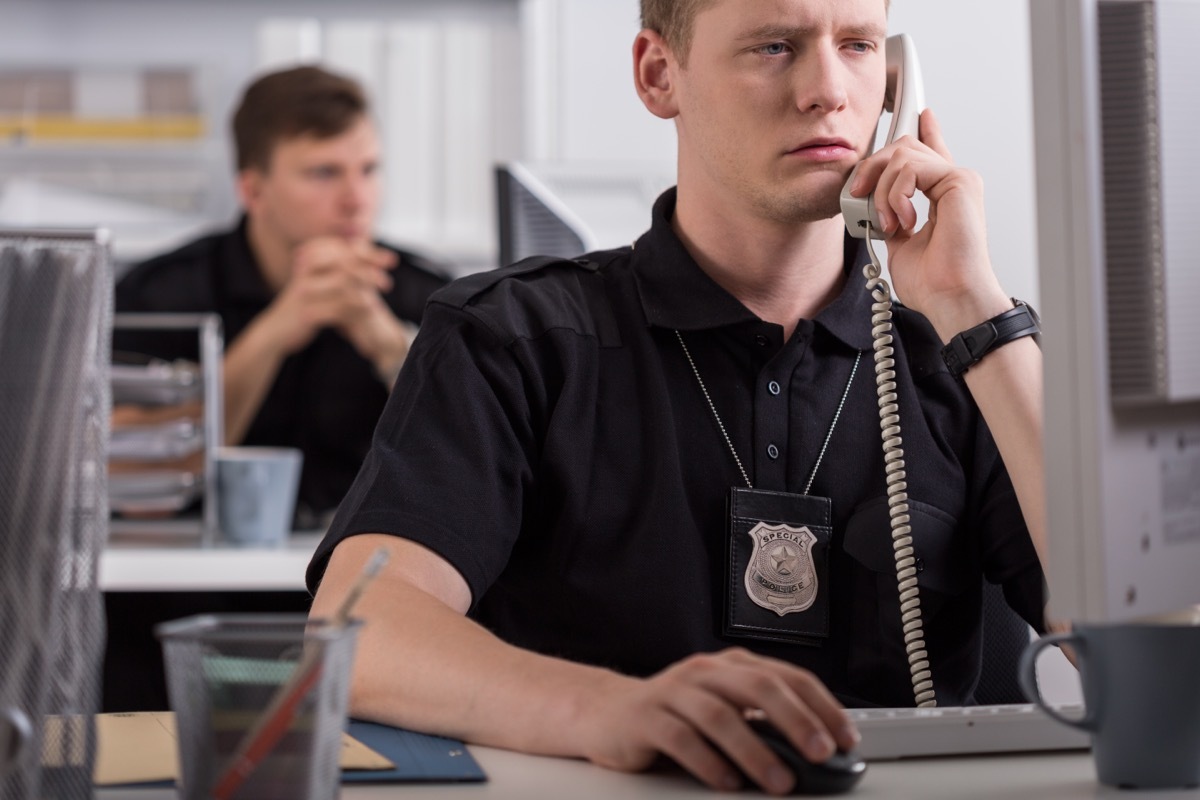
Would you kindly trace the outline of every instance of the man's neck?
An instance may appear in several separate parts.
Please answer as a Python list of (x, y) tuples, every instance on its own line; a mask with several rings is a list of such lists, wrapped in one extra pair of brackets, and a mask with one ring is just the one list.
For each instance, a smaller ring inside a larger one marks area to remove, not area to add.
[(782, 325), (786, 342), (801, 319), (811, 319), (838, 296), (843, 285), (844, 229), (840, 216), (809, 223), (786, 225), (745, 214), (728, 214), (726, 209), (711, 209), (700, 203), (688, 203), (681, 194), (672, 222), (674, 230), (703, 271), (763, 320)]
[(289, 280), (291, 268), (291, 248), (277, 236), (272, 236), (261, 221), (253, 216), (248, 216), (246, 229), (249, 247), (254, 258), (257, 263), (264, 281), (273, 293), (278, 293)]

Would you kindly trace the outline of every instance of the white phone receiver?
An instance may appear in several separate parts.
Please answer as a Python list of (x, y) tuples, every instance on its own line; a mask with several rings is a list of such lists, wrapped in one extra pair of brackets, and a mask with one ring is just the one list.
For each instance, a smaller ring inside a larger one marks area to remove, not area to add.
[[(899, 34), (886, 39), (886, 68), (887, 80), (883, 110), (893, 112), (886, 142), (890, 143), (905, 135), (918, 137), (920, 112), (925, 108), (924, 88), (915, 48), (908, 34)], [(851, 196), (849, 191), (859, 168), (855, 165), (839, 198), (845, 223), (850, 234), (857, 238), (867, 238), (868, 224), (872, 238), (884, 239), (872, 195), (860, 198)]]

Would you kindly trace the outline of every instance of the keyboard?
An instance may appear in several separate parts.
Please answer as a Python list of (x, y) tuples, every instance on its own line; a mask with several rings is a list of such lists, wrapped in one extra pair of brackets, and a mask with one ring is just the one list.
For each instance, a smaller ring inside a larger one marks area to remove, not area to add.
[[(867, 760), (882, 760), (914, 757), (1061, 750), (1082, 750), (1090, 748), (1090, 736), (1084, 732), (1057, 722), (1032, 704), (934, 708), (891, 708), (847, 709), (863, 738), (857, 750)], [(1083, 706), (1064, 706), (1057, 709), (1070, 718), (1082, 716)]]

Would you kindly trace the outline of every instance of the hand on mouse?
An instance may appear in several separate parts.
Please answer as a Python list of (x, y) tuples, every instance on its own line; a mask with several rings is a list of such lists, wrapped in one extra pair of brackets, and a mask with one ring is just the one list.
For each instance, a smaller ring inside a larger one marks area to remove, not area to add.
[(602, 686), (580, 712), (584, 752), (592, 762), (614, 769), (633, 772), (649, 767), (660, 754), (666, 755), (713, 789), (732, 790), (740, 787), (742, 773), (773, 795), (791, 791), (795, 778), (776, 754), (750, 729), (745, 717), (745, 709), (769, 709), (769, 720), (813, 762), (823, 762), (839, 748), (852, 749), (858, 741), (858, 734), (842, 707), (814, 675), (789, 663), (752, 654), (739, 648), (688, 657), (648, 679), (619, 678)]

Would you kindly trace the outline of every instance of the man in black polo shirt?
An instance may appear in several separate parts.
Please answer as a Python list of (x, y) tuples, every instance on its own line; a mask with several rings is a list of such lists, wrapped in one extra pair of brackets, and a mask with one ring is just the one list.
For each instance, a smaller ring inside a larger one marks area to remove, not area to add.
[[(337, 506), (366, 455), (372, 432), (412, 340), (428, 296), (446, 282), (442, 270), (427, 259), (370, 240), (379, 201), (379, 144), (363, 91), (356, 82), (317, 67), (306, 66), (263, 75), (247, 87), (233, 118), (239, 196), (245, 213), (234, 229), (205, 237), (133, 268), (115, 290), (118, 312), (218, 312), (222, 317), (227, 347), (224, 363), (225, 439), (229, 444), (293, 446), (305, 453), (298, 506), (300, 525), (316, 525)], [(114, 347), (167, 358), (186, 356), (195, 344), (169, 336), (126, 333), (117, 335)]]
[[(634, 47), (636, 86), (647, 109), (677, 125), (679, 185), (656, 202), (650, 230), (631, 246), (569, 262), (531, 262), (457, 282), (433, 297), (398, 393), (391, 398), (367, 460), (309, 570), (315, 614), (330, 614), (377, 547), (392, 556), (359, 608), (366, 620), (353, 687), (354, 714), (529, 752), (582, 757), (616, 769), (638, 770), (665, 753), (714, 788), (736, 787), (735, 763), (770, 792), (787, 792), (793, 778), (752, 733), (743, 717), (762, 712), (814, 761), (857, 739), (839, 703), (907, 705), (914, 703), (889, 525), (864, 250), (846, 236), (837, 201), (850, 169), (868, 151), (884, 96), (885, 0), (643, 0), (643, 26)], [(996, 582), (1029, 622), (1042, 625), (1040, 413), (1040, 354), (1028, 336), (995, 349), (958, 379), (940, 355), (952, 336), (1013, 308), (988, 263), (980, 180), (952, 164), (935, 118), (924, 114), (920, 142), (905, 138), (864, 161), (855, 194), (876, 196), (897, 289), (895, 379), (907, 464), (907, 494), (932, 691), (943, 704), (968, 703), (979, 671), (980, 584)], [(929, 196), (931, 221), (918, 231), (910, 198), (916, 190)]]

